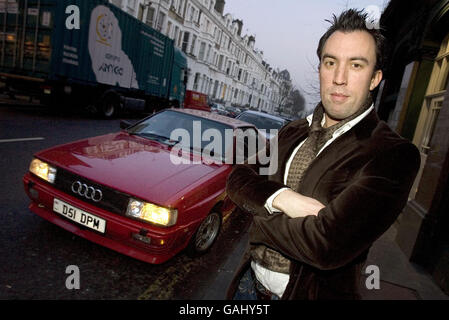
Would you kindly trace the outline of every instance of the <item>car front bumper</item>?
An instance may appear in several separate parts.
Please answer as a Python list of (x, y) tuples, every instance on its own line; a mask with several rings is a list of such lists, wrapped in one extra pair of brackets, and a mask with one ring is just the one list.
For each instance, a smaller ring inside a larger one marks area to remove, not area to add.
[[(51, 185), (28, 173), (23, 178), (24, 188), (31, 201), (29, 209), (36, 214), (54, 224), (72, 233), (98, 244), (118, 252), (142, 261), (153, 264), (159, 264), (168, 260), (186, 247), (200, 221), (195, 221), (183, 226), (175, 226), (168, 228), (160, 228), (113, 213), (107, 211), (89, 204), (58, 190)], [(98, 232), (71, 220), (53, 210), (54, 198), (61, 200), (70, 205), (102, 219), (106, 220), (106, 228), (105, 233)]]

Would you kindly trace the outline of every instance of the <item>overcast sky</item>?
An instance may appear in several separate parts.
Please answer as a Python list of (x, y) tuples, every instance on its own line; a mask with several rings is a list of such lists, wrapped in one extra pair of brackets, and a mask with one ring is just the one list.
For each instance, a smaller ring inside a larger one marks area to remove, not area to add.
[(286, 69), (290, 72), (295, 86), (302, 91), (309, 109), (313, 107), (319, 100), (319, 90), (317, 69), (318, 61), (316, 51), (319, 40), (330, 24), (324, 20), (332, 18), (332, 14), (338, 14), (348, 8), (365, 9), (375, 15), (377, 9), (379, 15), (388, 4), (388, 0), (253, 0), (226, 0), (224, 13), (231, 13), (234, 18), (243, 20), (243, 26), (242, 35), (251, 34), (256, 36), (255, 48), (263, 51), (264, 60), (272, 66), (281, 70)]

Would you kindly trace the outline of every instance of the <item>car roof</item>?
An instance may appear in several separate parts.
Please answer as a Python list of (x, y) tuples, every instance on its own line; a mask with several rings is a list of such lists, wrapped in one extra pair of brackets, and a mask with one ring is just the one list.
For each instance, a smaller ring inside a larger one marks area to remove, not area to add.
[(217, 114), (206, 111), (194, 109), (185, 109), (175, 108), (171, 108), (167, 110), (170, 110), (180, 112), (196, 116), (201, 117), (212, 120), (222, 123), (226, 124), (233, 128), (250, 127), (256, 128), (253, 124), (240, 120)]
[(269, 118), (276, 120), (286, 121), (284, 120), (287, 120), (281, 117), (266, 113), (257, 111), (249, 110), (245, 111), (244, 111), (240, 114), (253, 114), (255, 115), (264, 117)]

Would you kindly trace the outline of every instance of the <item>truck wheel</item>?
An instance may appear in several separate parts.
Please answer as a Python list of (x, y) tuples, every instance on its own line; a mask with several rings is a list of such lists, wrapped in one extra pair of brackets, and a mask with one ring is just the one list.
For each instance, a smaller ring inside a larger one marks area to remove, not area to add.
[(105, 118), (112, 118), (119, 110), (120, 105), (119, 101), (119, 97), (113, 94), (109, 94), (104, 97), (100, 103), (99, 114)]
[(221, 228), (222, 219), (221, 215), (218, 211), (214, 209), (202, 222), (199, 227), (195, 234), (193, 235), (189, 245), (188, 252), (191, 256), (195, 256), (203, 254), (207, 252), (211, 248), (218, 236)]

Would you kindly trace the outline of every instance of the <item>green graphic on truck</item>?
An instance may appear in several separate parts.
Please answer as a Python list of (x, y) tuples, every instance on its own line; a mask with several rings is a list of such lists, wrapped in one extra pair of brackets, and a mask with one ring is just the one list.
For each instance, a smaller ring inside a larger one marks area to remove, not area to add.
[(103, 84), (116, 85), (126, 88), (139, 88), (134, 68), (131, 61), (122, 48), (122, 34), (118, 20), (113, 13), (108, 7), (101, 5), (92, 10), (90, 21), (88, 46), (89, 52), (92, 62), (92, 68), (98, 82)]

